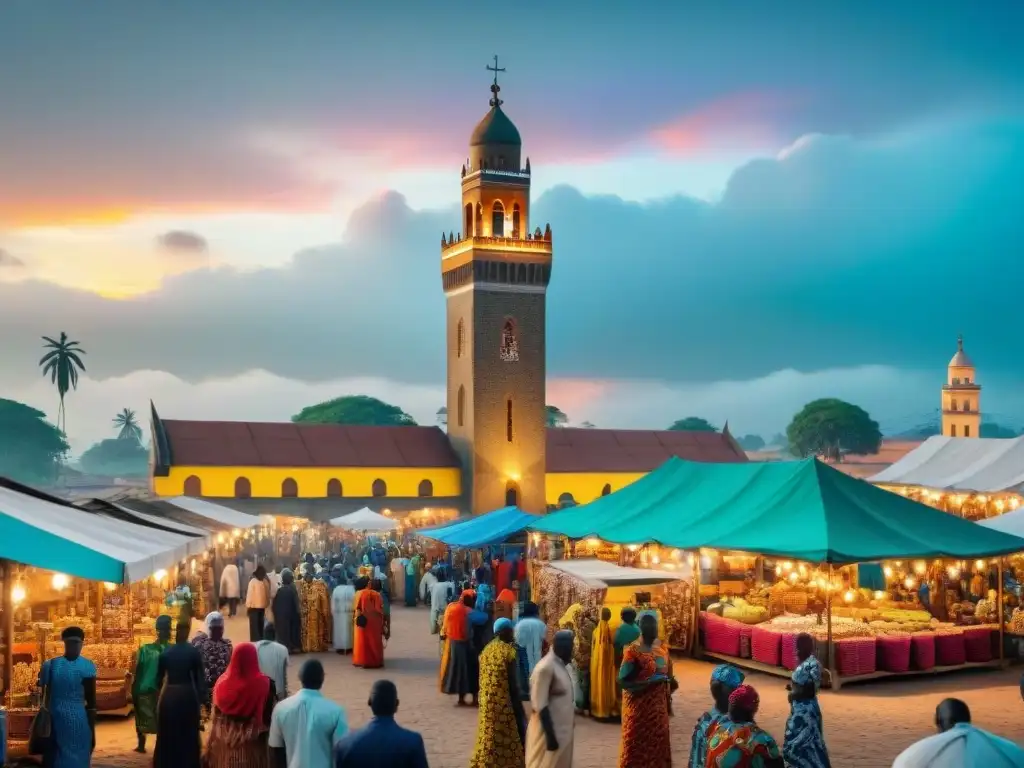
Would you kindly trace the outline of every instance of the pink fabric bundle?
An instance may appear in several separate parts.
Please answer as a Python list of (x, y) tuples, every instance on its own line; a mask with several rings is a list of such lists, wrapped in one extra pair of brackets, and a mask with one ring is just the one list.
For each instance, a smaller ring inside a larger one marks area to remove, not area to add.
[(930, 632), (919, 632), (913, 634), (911, 638), (911, 656), (913, 668), (917, 670), (925, 670), (932, 669), (936, 663), (936, 649), (935, 642), (936, 636)]
[(903, 673), (910, 670), (912, 638), (908, 636), (881, 636), (876, 639), (877, 651), (877, 665), (880, 670), (897, 673)]
[(706, 614), (705, 621), (705, 649), (711, 652), (739, 657), (740, 645), (740, 627), (745, 626), (739, 622), (720, 617), (714, 614)]
[(964, 635), (960, 632), (953, 634), (937, 634), (935, 638), (936, 662), (938, 666), (952, 666), (965, 664), (966, 658), (966, 652)]
[(797, 633), (790, 632), (781, 634), (781, 665), (788, 670), (795, 670), (799, 663), (797, 655), (796, 645)]
[(743, 624), (739, 630), (739, 657), (749, 660), (752, 656), (752, 635), (753, 625), (749, 625)]
[(963, 633), (965, 649), (965, 660), (969, 662), (987, 662), (992, 660), (991, 631), (988, 627), (973, 627), (965, 629)]
[(875, 638), (844, 638), (834, 641), (836, 656), (836, 668), (840, 675), (846, 677), (863, 675), (875, 672), (877, 668), (876, 661), (876, 647)]
[(752, 659), (765, 665), (780, 666), (780, 654), (781, 634), (772, 630), (755, 625), (752, 627), (751, 640)]

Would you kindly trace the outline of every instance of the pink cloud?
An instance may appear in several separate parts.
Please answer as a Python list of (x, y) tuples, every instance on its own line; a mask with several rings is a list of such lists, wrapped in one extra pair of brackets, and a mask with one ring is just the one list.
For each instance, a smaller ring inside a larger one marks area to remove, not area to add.
[(793, 98), (771, 93), (738, 93), (712, 101), (685, 113), (673, 120), (654, 129), (650, 134), (650, 140), (660, 151), (673, 155), (687, 155), (711, 150), (734, 149), (759, 149), (774, 146), (780, 141), (780, 113), (793, 103)]

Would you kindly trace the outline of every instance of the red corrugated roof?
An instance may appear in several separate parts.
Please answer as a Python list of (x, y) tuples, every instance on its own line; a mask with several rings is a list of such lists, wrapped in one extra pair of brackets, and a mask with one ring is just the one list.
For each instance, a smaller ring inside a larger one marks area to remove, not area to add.
[[(243, 422), (161, 420), (170, 444), (172, 464), (183, 466), (369, 467), (460, 467), (460, 462), (441, 428), (408, 426), (395, 427)], [(738, 462), (748, 460), (729, 435), (705, 432), (556, 428), (547, 430), (547, 471), (554, 473), (579, 472), (646, 472), (655, 469), (672, 456), (702, 462)]]
[(547, 471), (551, 473), (622, 472), (638, 473), (651, 471), (673, 456), (688, 460), (714, 463), (745, 462), (748, 458), (728, 434), (713, 432), (621, 430), (572, 428), (547, 429)]
[(459, 467), (460, 463), (443, 431), (437, 427), (404, 426), (400, 427), (333, 425), (255, 422), (187, 421), (164, 419), (162, 423), (169, 438), (172, 464), (188, 466), (366, 467)]

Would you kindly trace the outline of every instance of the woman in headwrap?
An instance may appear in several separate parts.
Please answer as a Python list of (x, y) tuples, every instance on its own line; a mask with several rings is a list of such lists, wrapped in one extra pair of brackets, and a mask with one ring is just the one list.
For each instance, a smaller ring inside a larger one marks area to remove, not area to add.
[(710, 690), (714, 706), (698, 719), (693, 731), (688, 768), (705, 768), (707, 752), (707, 738), (709, 730), (720, 720), (727, 715), (729, 706), (729, 695), (744, 682), (744, 673), (729, 663), (716, 666), (711, 676)]
[(292, 571), (286, 568), (281, 571), (281, 584), (273, 600), (272, 609), (278, 641), (292, 652), (301, 652), (301, 621), (299, 596), (294, 583), (294, 576)]
[(599, 719), (610, 719), (619, 715), (617, 695), (617, 668), (615, 664), (615, 655), (612, 635), (610, 627), (611, 611), (606, 607), (601, 609), (601, 619), (592, 634), (590, 668), (590, 697), (589, 708), (592, 716)]
[(517, 686), (516, 661), (512, 622), (506, 619), (498, 619), (493, 626), (494, 636), (479, 657), (479, 712), (476, 741), (469, 768), (521, 768), (524, 763), (525, 716)]
[(51, 715), (51, 732), (43, 756), (43, 768), (89, 768), (95, 743), (96, 693), (96, 666), (81, 655), (85, 634), (80, 627), (68, 627), (60, 634), (65, 647), (64, 654), (45, 661), (41, 668), (38, 683), (44, 690), (43, 696)]
[(206, 768), (269, 768), (269, 753), (267, 739), (272, 711), (276, 698), (275, 686), (271, 679), (260, 672), (257, 651), (252, 643), (243, 643), (234, 652), (227, 673), (218, 681), (213, 694), (213, 720), (209, 739), (206, 746), (204, 761)]
[(199, 632), (192, 641), (192, 645), (198, 650), (203, 663), (205, 687), (204, 707), (207, 717), (209, 716), (212, 692), (219, 678), (226, 672), (232, 656), (232, 645), (231, 640), (224, 637), (224, 618), (219, 612), (215, 611), (208, 614), (205, 620), (206, 632)]
[(140, 646), (137, 657), (132, 690), (132, 698), (137, 738), (136, 752), (144, 754), (146, 750), (146, 734), (157, 734), (157, 704), (160, 693), (160, 686), (158, 682), (158, 668), (160, 657), (170, 644), (172, 621), (170, 615), (161, 615), (155, 620), (156, 641)]
[(448, 605), (445, 612), (441, 632), (445, 642), (441, 669), (442, 693), (457, 696), (457, 706), (465, 706), (465, 696), (470, 695), (474, 707), (477, 703), (479, 683), (475, 657), (470, 646), (470, 627), (469, 616), (475, 603), (475, 595), (472, 590), (464, 590), (459, 600)]
[(708, 730), (706, 768), (784, 768), (784, 763), (778, 746), (774, 739), (754, 722), (759, 705), (759, 697), (753, 686), (741, 685), (730, 694), (728, 716), (720, 719)]
[(153, 768), (201, 768), (201, 744), (200, 740), (201, 704), (206, 699), (206, 685), (200, 652), (188, 641), (190, 624), (179, 623), (174, 644), (166, 649), (159, 658), (156, 686), (160, 693), (157, 715), (157, 733), (154, 751)]
[(799, 664), (792, 673), (789, 697), (791, 712), (786, 726), (783, 750), (784, 759), (788, 768), (830, 768), (830, 761), (823, 734), (823, 720), (817, 697), (822, 678), (822, 668), (814, 653), (814, 640), (808, 633), (802, 633), (797, 636), (796, 647)]
[(657, 642), (658, 632), (657, 619), (651, 614), (646, 614), (640, 622), (641, 639), (626, 648), (618, 676), (618, 681), (623, 690), (621, 744), (618, 768), (664, 768), (671, 765), (671, 753), (668, 687), (670, 683), (667, 653)]

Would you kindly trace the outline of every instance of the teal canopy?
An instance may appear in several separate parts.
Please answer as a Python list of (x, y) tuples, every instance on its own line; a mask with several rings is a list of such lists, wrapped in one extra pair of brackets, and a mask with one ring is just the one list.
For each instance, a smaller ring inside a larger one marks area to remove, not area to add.
[(851, 563), (895, 558), (924, 557), (974, 558), (1024, 551), (1024, 539), (985, 528), (849, 476), (814, 459), (793, 462), (696, 464), (673, 457), (661, 467), (617, 492), (578, 507), (548, 514), (532, 526), (533, 530), (579, 538), (594, 536), (618, 544), (653, 542), (682, 549), (710, 548), (750, 552), (814, 562)]
[(541, 518), (525, 512), (514, 506), (510, 506), (477, 516), (445, 525), (418, 531), (419, 535), (439, 541), (451, 547), (476, 548), (499, 543), (535, 525)]

